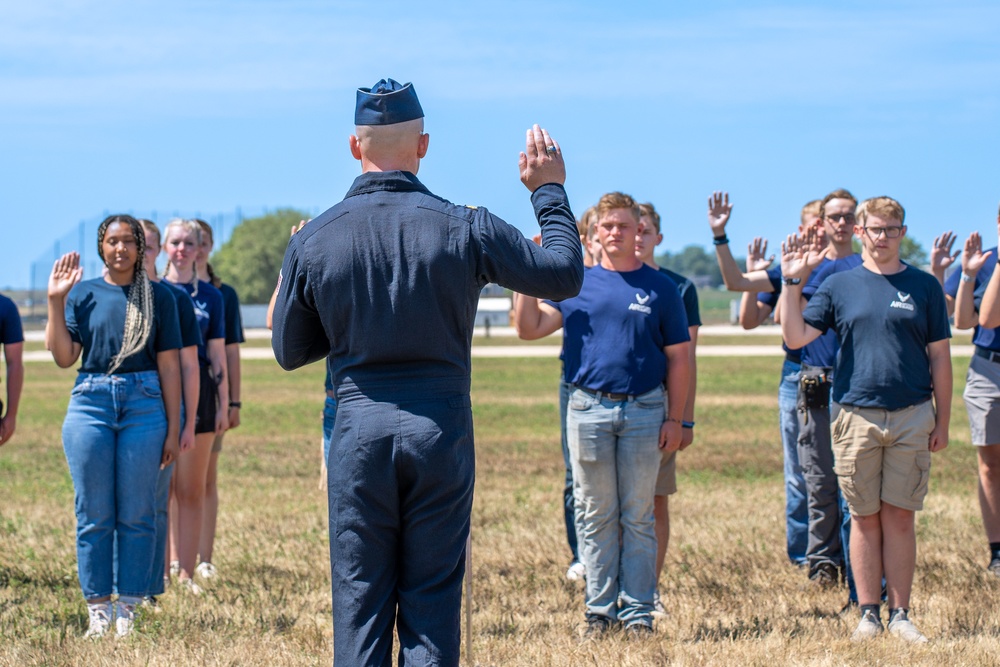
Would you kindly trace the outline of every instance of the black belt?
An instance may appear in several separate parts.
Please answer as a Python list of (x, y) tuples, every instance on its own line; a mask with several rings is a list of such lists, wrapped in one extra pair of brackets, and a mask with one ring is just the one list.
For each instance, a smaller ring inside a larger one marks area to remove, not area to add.
[(974, 354), (995, 363), (1000, 363), (1000, 352), (991, 351), (977, 346), (976, 345)]
[(603, 391), (590, 389), (582, 386), (576, 385), (576, 388), (588, 394), (597, 398), (605, 397), (613, 401), (626, 401), (634, 399), (635, 395), (622, 393), (606, 392)]
[(786, 361), (793, 362), (791, 363), (801, 364), (801, 354), (796, 354), (794, 355), (790, 352), (786, 352), (785, 357)]

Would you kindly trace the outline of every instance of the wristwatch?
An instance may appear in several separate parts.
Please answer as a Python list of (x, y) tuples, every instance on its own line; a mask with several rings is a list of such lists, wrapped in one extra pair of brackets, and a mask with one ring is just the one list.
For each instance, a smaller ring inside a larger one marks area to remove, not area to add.
[(787, 286), (797, 285), (801, 284), (801, 278), (789, 278), (785, 277), (787, 278), (783, 278), (783, 284)]

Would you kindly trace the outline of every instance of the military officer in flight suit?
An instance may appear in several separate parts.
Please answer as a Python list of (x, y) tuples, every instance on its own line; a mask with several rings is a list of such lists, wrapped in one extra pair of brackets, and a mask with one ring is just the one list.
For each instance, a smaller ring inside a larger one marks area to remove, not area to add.
[(565, 169), (559, 145), (537, 125), (530, 129), (518, 163), (541, 229), (541, 248), (484, 208), (457, 206), (431, 193), (415, 176), (428, 148), (429, 135), (423, 132), (423, 113), (413, 86), (388, 79), (358, 90), (351, 152), (363, 169), (343, 200), (309, 223), (290, 239), (283, 263), (273, 318), (273, 348), (280, 366), (289, 370), (329, 357), (338, 406), (329, 465), (329, 498), (335, 665), (390, 665), (394, 625), (400, 638), (400, 665), (457, 665), (459, 660), (461, 587), (473, 496), (474, 454), (470, 396), (470, 349), (478, 297), (483, 286), (491, 281), (521, 293), (557, 300), (577, 295), (583, 279), (582, 255), (574, 218), (564, 189)]

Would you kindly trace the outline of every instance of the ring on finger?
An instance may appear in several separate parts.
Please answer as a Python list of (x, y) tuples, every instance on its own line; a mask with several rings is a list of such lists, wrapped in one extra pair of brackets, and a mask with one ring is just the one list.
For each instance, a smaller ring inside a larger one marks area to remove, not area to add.
[(551, 145), (546, 147), (546, 152), (550, 154), (552, 154), (556, 153), (557, 149), (554, 145)]

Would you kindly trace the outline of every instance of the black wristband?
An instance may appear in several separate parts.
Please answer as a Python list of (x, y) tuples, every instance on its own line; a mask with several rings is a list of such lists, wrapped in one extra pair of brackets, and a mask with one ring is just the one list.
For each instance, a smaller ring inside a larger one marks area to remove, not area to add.
[(715, 236), (713, 240), (713, 244), (717, 246), (722, 245), (727, 245), (729, 242), (728, 236), (725, 233), (720, 236)]
[(682, 428), (693, 429), (695, 425), (695, 421), (682, 421), (681, 424), (682, 424)]
[(229, 407), (232, 408), (236, 408), (238, 409), (242, 407), (242, 403), (239, 401), (230, 401), (229, 403)]

